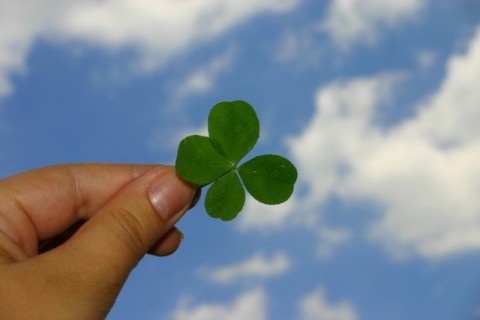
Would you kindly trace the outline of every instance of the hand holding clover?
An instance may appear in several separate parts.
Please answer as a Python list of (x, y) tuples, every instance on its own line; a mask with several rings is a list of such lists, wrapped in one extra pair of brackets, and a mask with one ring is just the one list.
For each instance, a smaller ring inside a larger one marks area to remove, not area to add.
[(230, 102), (221, 102), (215, 105), (210, 112), (208, 119), (208, 137), (197, 135), (188, 136), (180, 142), (175, 166), (178, 174), (184, 179), (200, 187), (213, 183), (207, 192), (205, 206), (207, 213), (212, 217), (227, 221), (233, 220), (243, 208), (245, 201), (245, 187), (252, 197), (262, 203), (271, 205), (285, 202), (292, 195), (297, 177), (297, 170), (291, 162), (282, 156), (269, 154), (258, 156), (242, 164), (238, 164), (252, 149), (259, 138), (260, 126), (258, 118), (253, 108), (246, 102), (238, 100)]

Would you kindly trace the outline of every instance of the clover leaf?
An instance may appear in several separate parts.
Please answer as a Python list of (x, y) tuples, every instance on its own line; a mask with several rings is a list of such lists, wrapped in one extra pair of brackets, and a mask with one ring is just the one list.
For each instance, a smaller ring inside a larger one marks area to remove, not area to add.
[(230, 102), (221, 102), (215, 105), (210, 112), (208, 119), (208, 137), (196, 135), (192, 135), (185, 138), (180, 142), (175, 166), (178, 174), (184, 179), (200, 187), (213, 183), (207, 192), (205, 200), (205, 207), (208, 214), (212, 217), (227, 221), (233, 220), (243, 208), (245, 201), (245, 189), (258, 201), (268, 205), (279, 204), (288, 200), (293, 192), (295, 183), (297, 179), (297, 171), (294, 165), (287, 159), (278, 155), (271, 154), (258, 156), (240, 165), (238, 164), (252, 149), (258, 140), (260, 131), (260, 124), (254, 109), (245, 101), (238, 100)]
[(208, 119), (208, 131), (210, 139), (219, 152), (229, 159), (237, 163), (253, 148), (259, 138), (260, 124), (257, 116), (254, 110), (250, 105), (243, 101), (234, 101), (232, 102), (221, 102), (215, 105), (210, 112)]

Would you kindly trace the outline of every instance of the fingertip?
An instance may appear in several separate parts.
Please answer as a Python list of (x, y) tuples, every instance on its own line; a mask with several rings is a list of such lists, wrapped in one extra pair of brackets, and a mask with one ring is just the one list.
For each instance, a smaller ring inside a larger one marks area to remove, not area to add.
[(150, 186), (148, 193), (149, 198), (152, 206), (164, 222), (167, 222), (176, 216), (181, 212), (185, 212), (190, 206), (194, 198), (195, 192), (194, 186), (179, 177), (174, 170), (170, 169), (168, 171), (162, 168), (162, 174), (158, 176), (156, 180)]
[(164, 235), (161, 239), (156, 242), (154, 246), (152, 246), (148, 252), (149, 254), (157, 256), (167, 256), (172, 254), (177, 251), (178, 248), (183, 240), (184, 236), (182, 232), (175, 227), (174, 227)]

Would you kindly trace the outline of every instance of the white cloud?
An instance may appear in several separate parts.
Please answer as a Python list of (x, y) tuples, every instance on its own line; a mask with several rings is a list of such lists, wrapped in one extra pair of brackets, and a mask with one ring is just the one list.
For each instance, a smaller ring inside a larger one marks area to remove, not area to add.
[(240, 231), (263, 230), (277, 230), (281, 229), (287, 225), (287, 223), (295, 221), (295, 208), (297, 207), (297, 203), (295, 195), (292, 195), (288, 201), (279, 205), (266, 205), (259, 202), (247, 194), (245, 206), (241, 216), (237, 225)]
[(420, 70), (424, 70), (429, 68), (431, 67), (436, 63), (437, 59), (437, 55), (434, 51), (426, 49), (422, 50), (420, 50), (416, 55), (417, 64)]
[(25, 70), (25, 59), (35, 40), (40, 37), (62, 43), (76, 41), (113, 51), (128, 48), (133, 49), (139, 56), (135, 67), (137, 71), (151, 71), (167, 62), (171, 58), (190, 49), (197, 44), (220, 37), (229, 30), (255, 16), (264, 13), (282, 13), (293, 9), (300, 0), (249, 0), (245, 1), (227, 0), (214, 0), (210, 1), (192, 0), (177, 1), (171, 0), (108, 0), (100, 1), (94, 0), (76, 1), (44, 0), (27, 0), (23, 1), (0, 1), (0, 95), (5, 95), (11, 92), (12, 86), (9, 78), (12, 73)]
[[(247, 196), (246, 204), (237, 225), (238, 229), (242, 232), (248, 232), (252, 231), (261, 232), (273, 232), (281, 230), (287, 227), (301, 227), (309, 229), (315, 233), (318, 240), (318, 246), (316, 250), (316, 256), (321, 259), (327, 259), (332, 257), (336, 249), (350, 240), (352, 236), (351, 230), (338, 228), (333, 228), (326, 225), (322, 220), (323, 216), (320, 210), (312, 209), (316, 206), (312, 202), (306, 203), (304, 198), (299, 198), (295, 193), (288, 201), (276, 206), (267, 206), (257, 201), (251, 197)], [(302, 184), (301, 180), (298, 184)]]
[(146, 144), (147, 147), (151, 150), (163, 150), (166, 148), (176, 149), (181, 140), (190, 135), (197, 135), (208, 136), (208, 127), (206, 122), (202, 126), (195, 128), (185, 126), (180, 128), (176, 127), (165, 127), (157, 128), (153, 131)]
[(293, 63), (300, 68), (304, 68), (318, 66), (322, 54), (319, 42), (315, 39), (315, 30), (307, 28), (303, 30), (291, 30), (284, 32), (275, 50), (274, 55), (275, 60), (281, 63)]
[(36, 22), (27, 20), (25, 16), (32, 15), (35, 10), (36, 5), (28, 6), (22, 1), (1, 1), (0, 4), (0, 96), (8, 95), (13, 89), (9, 77), (12, 72), (25, 72), (25, 54), (30, 48), (33, 35), (36, 31)]
[(246, 320), (263, 320), (267, 319), (267, 297), (265, 293), (262, 289), (258, 288), (247, 292), (241, 295), (229, 305), (214, 303), (206, 303), (191, 307), (185, 302), (181, 303), (173, 313), (172, 319), (177, 320)]
[(298, 181), (306, 183), (309, 187), (307, 196), (300, 200), (304, 207), (308, 209), (307, 214), (313, 211), (312, 209), (324, 203), (335, 191), (339, 189), (344, 180), (350, 176), (352, 168), (352, 161), (369, 153), (381, 139), (381, 132), (374, 127), (370, 127), (370, 122), (374, 116), (374, 107), (381, 103), (386, 103), (390, 98), (393, 85), (398, 83), (403, 77), (399, 74), (382, 74), (374, 78), (359, 78), (349, 81), (343, 81), (335, 82), (321, 89), (316, 96), (316, 113), (311, 122), (299, 136), (289, 140), (289, 145), (300, 173)]
[(324, 289), (318, 288), (301, 300), (299, 305), (300, 309), (300, 315), (299, 320), (354, 320), (358, 319), (355, 311), (351, 303), (344, 301), (334, 304), (329, 303), (326, 299)]
[[(223, 73), (228, 72), (235, 58), (236, 52), (234, 48), (230, 48), (211, 59), (208, 63), (189, 74), (178, 83), (174, 84), (171, 95), (172, 97), (169, 103), (169, 108), (162, 107), (162, 112), (167, 113), (171, 116), (171, 111), (176, 108), (180, 107), (184, 104), (184, 100), (192, 96), (206, 93), (214, 88), (218, 79)], [(180, 141), (187, 136), (195, 134), (208, 136), (208, 127), (206, 122), (200, 127), (194, 128), (190, 125), (180, 125), (176, 122), (174, 126), (167, 128), (164, 125), (160, 128), (155, 128), (147, 142), (147, 147), (152, 150), (161, 150), (166, 147), (173, 148), (177, 148)]]
[(268, 278), (281, 275), (287, 272), (291, 268), (292, 263), (289, 257), (284, 252), (277, 252), (269, 258), (263, 253), (258, 252), (246, 260), (236, 264), (218, 267), (212, 270), (204, 268), (200, 272), (209, 280), (218, 283), (230, 283), (248, 278)]
[(337, 247), (345, 243), (352, 238), (352, 232), (347, 229), (335, 229), (324, 226), (321, 226), (318, 230), (317, 236), (319, 241), (319, 244), (317, 248), (317, 256), (321, 259), (326, 259), (332, 257)]
[(290, 147), (302, 175), (299, 180), (308, 186), (308, 195), (298, 201), (306, 205), (306, 209), (314, 213), (331, 195), (336, 194), (346, 200), (366, 199), (376, 203), (381, 214), (371, 229), (370, 236), (389, 249), (392, 254), (399, 256), (418, 254), (428, 258), (442, 257), (459, 252), (480, 249), (480, 165), (480, 109), (478, 105), (480, 98), (480, 28), (465, 53), (453, 56), (448, 63), (446, 76), (439, 89), (417, 107), (417, 115), (387, 130), (375, 123), (379, 108), (393, 98), (392, 91), (399, 83), (399, 76), (384, 74), (334, 83), (320, 89), (317, 96), (315, 116), (303, 132), (290, 141)]
[(210, 91), (214, 87), (218, 77), (223, 73), (227, 72), (230, 68), (236, 55), (235, 50), (232, 48), (215, 57), (206, 65), (194, 71), (185, 78), (178, 87), (175, 94), (175, 104), (179, 104), (184, 99), (189, 96), (196, 94), (203, 94)]
[(404, 0), (400, 1), (382, 0), (333, 0), (330, 5), (327, 11), (327, 15), (321, 25), (321, 29), (328, 33), (337, 45), (343, 48), (349, 48), (352, 44), (365, 43), (371, 44), (377, 41), (379, 30), (386, 27), (393, 27), (402, 23), (415, 17), (426, 4), (427, 0)]

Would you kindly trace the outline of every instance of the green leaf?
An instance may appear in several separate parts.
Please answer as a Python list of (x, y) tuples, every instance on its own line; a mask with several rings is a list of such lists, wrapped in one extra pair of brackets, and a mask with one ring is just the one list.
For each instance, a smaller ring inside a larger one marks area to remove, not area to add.
[(205, 201), (205, 207), (207, 212), (211, 217), (220, 219), (224, 221), (229, 221), (234, 219), (243, 208), (245, 201), (245, 191), (236, 173), (232, 171), (215, 182), (208, 190)]
[(208, 120), (208, 130), (210, 139), (219, 152), (236, 164), (254, 147), (259, 137), (260, 126), (258, 118), (253, 108), (247, 103), (240, 100), (230, 102), (221, 102), (214, 106), (210, 112)]
[(248, 192), (257, 200), (266, 204), (278, 204), (287, 200), (292, 195), (297, 176), (297, 171), (293, 164), (288, 160), (278, 155), (264, 155), (253, 158), (239, 167), (239, 174)]
[(177, 155), (176, 164), (175, 164), (177, 173), (184, 179), (192, 183), (199, 185), (203, 185), (211, 183), (229, 171), (234, 167), (234, 163), (228, 160), (217, 151), (213, 146), (209, 138), (207, 137), (197, 135), (193, 135), (187, 137), (180, 142)]
[(186, 180), (202, 187), (214, 182), (207, 192), (205, 203), (205, 208), (210, 216), (226, 221), (234, 219), (243, 208), (245, 201), (245, 187), (255, 199), (266, 204), (278, 204), (287, 200), (293, 192), (295, 183), (297, 179), (297, 170), (289, 160), (277, 155), (267, 155), (259, 156), (239, 166), (239, 161), (250, 152), (258, 140), (260, 131), (258, 118), (253, 108), (246, 102), (238, 100), (236, 101), (219, 103), (213, 107), (209, 115), (208, 122), (209, 137), (199, 136), (189, 136), (180, 142), (176, 162), (177, 173)]

